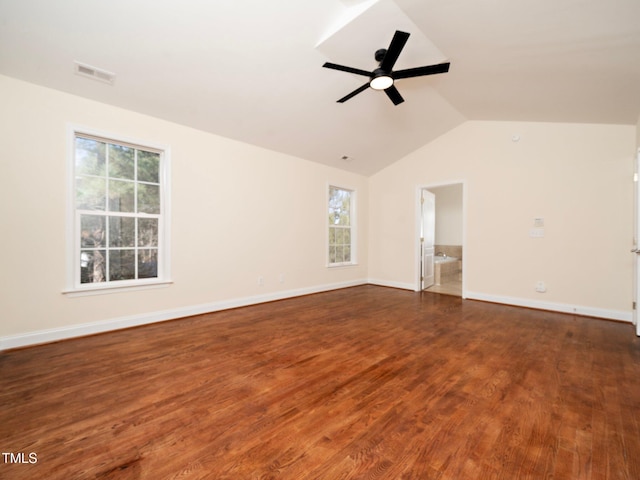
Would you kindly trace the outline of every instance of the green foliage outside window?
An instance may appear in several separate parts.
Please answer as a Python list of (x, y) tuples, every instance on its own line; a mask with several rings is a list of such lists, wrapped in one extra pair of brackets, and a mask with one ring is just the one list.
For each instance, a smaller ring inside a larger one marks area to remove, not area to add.
[(79, 218), (80, 252), (80, 284), (97, 283), (148, 278), (156, 278), (158, 274), (159, 225), (161, 212), (160, 153), (83, 136), (77, 135), (75, 139), (75, 207)]
[(329, 264), (343, 264), (352, 262), (352, 248), (351, 244), (352, 238), (352, 199), (353, 193), (352, 191), (331, 186), (329, 189), (329, 206), (328, 211), (329, 233)]

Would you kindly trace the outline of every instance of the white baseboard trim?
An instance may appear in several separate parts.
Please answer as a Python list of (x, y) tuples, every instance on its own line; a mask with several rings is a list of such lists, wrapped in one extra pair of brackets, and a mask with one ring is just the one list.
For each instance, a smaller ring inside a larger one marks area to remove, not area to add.
[(211, 303), (117, 318), (96, 322), (68, 326), (8, 336), (0, 337), (0, 351), (10, 349), (29, 346), (123, 329), (186, 317), (257, 304), (350, 287), (367, 284), (367, 279), (308, 287), (284, 291), (274, 292), (262, 295), (225, 300)]
[[(372, 279), (354, 281), (323, 285), (270, 293), (262, 295), (232, 299), (175, 309), (117, 318), (102, 321), (43, 330), (8, 336), (0, 337), (0, 351), (29, 346), (128, 328), (186, 317), (279, 300), (355, 286), (369, 284), (415, 291), (414, 284)], [(520, 298), (465, 291), (463, 298), (536, 309), (554, 311), (632, 323), (632, 312), (628, 312), (549, 302), (543, 302)]]
[(374, 279), (369, 278), (368, 281), (369, 284), (380, 286), (395, 288), (408, 290), (415, 291), (415, 285), (407, 283)]
[(611, 310), (584, 306), (559, 303), (538, 301), (514, 297), (502, 296), (467, 291), (463, 293), (465, 299), (477, 300), (523, 307), (544, 310), (566, 313), (612, 320), (627, 322), (632, 323), (632, 312)]

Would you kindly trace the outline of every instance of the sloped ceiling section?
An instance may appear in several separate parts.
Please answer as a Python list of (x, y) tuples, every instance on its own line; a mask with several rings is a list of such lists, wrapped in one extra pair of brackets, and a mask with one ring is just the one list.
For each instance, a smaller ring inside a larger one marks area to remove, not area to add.
[[(398, 80), (395, 85), (405, 99), (405, 103), (395, 107), (383, 92), (369, 89), (345, 102), (334, 107), (336, 119), (346, 118), (352, 110), (366, 114), (359, 118), (357, 128), (352, 129), (346, 134), (352, 136), (340, 139), (339, 148), (366, 164), (369, 173), (374, 172), (416, 149), (463, 122), (465, 118), (434, 88), (441, 82), (446, 82), (446, 74)], [(378, 66), (374, 56), (376, 50), (388, 47), (396, 29), (411, 34), (395, 66), (395, 70), (448, 62), (447, 56), (437, 48), (397, 4), (390, 0), (357, 3), (344, 13), (340, 27), (332, 31), (316, 47), (330, 62), (370, 71)], [(368, 78), (339, 71), (326, 69), (321, 76), (331, 81), (331, 92), (335, 101), (367, 82)]]
[(504, 1), (498, 0), (478, 1), (398, 0), (403, 9), (424, 32), (456, 62), (456, 68), (438, 88), (439, 92), (469, 119), (618, 124), (632, 125), (640, 112), (640, 3), (636, 0), (613, 0), (609, 1), (575, 0), (558, 1), (535, 0)]
[[(143, 113), (251, 144), (366, 175), (374, 173), (468, 119), (627, 124), (635, 126), (640, 112), (640, 0), (362, 0), (215, 0), (109, 0), (0, 0), (0, 74)], [(451, 70), (445, 74), (399, 80), (397, 86), (406, 101), (395, 107), (383, 93), (368, 89), (342, 105), (335, 101), (364, 83), (365, 78), (321, 67), (325, 61), (371, 70), (376, 66), (374, 51), (387, 47), (396, 29), (412, 34), (396, 65), (399, 69), (451, 61)], [(116, 75), (112, 86), (75, 74), (76, 61)]]

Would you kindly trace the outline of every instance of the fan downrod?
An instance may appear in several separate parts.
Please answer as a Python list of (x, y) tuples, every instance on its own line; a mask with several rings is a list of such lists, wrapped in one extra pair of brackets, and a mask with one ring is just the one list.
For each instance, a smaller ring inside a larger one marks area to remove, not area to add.
[(375, 60), (379, 63), (381, 63), (386, 55), (387, 51), (387, 49), (380, 49), (375, 52)]

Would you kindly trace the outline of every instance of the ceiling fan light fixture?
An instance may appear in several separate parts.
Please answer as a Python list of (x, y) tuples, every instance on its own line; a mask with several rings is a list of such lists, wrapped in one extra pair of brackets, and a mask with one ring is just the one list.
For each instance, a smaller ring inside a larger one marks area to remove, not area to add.
[(380, 69), (376, 69), (373, 73), (373, 76), (370, 81), (369, 86), (375, 90), (384, 90), (392, 86), (394, 82), (393, 78), (389, 74), (385, 72)]

